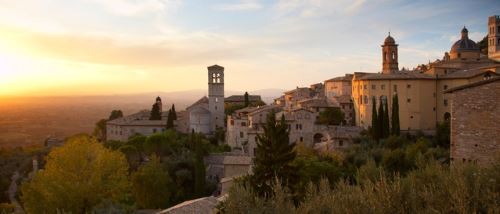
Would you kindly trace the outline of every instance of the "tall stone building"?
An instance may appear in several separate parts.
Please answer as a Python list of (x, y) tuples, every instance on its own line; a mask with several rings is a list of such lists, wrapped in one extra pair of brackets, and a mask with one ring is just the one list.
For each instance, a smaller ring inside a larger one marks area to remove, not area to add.
[(500, 61), (500, 16), (490, 16), (488, 20), (488, 57), (493, 60)]
[[(421, 65), (413, 70), (398, 70), (398, 45), (390, 35), (386, 38), (382, 46), (382, 55), (383, 61), (382, 71), (378, 73), (355, 73), (352, 82), (352, 98), (354, 102), (356, 125), (367, 128), (371, 125), (373, 97), (378, 108), (380, 102), (387, 102), (390, 111), (392, 107), (392, 97), (397, 94), (399, 99), (400, 126), (402, 131), (410, 131), (420, 130), (430, 134), (434, 133), (437, 123), (450, 119), (450, 101), (448, 95), (443, 92), (447, 89), (491, 78), (499, 75), (500, 63), (494, 59), (498, 49), (491, 47), (498, 42), (493, 39), (489, 39), (489, 56), (482, 55), (478, 45), (468, 37), (468, 31), (465, 27), (460, 31), (462, 37), (451, 46), (450, 51), (445, 53), (442, 60), (437, 60), (426, 65)], [(498, 36), (498, 16), (489, 17), (490, 38)], [(494, 33), (492, 25), (496, 27)]]
[(452, 162), (476, 162), (480, 164), (488, 164), (495, 160), (495, 158), (500, 158), (500, 140), (498, 136), (500, 132), (500, 96), (494, 93), (500, 92), (500, 77), (497, 77), (477, 82), (453, 88), (446, 91), (447, 94), (451, 94), (451, 137), (450, 153)]

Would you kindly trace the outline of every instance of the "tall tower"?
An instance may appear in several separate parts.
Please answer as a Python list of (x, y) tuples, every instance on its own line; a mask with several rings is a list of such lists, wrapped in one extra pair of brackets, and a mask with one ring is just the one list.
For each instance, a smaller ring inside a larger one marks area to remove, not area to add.
[(492, 59), (493, 60), (500, 61), (500, 16), (496, 15), (494, 16), (490, 16), (488, 20), (488, 58)]
[(388, 36), (385, 40), (384, 43), (381, 47), (382, 47), (383, 65), (382, 73), (385, 74), (390, 74), (398, 71), (399, 70), (398, 65), (398, 50), (397, 48), (398, 44), (396, 44), (394, 39), (390, 36), (390, 32)]
[(208, 66), (208, 83), (209, 91), (208, 95), (209, 101), (209, 110), (211, 114), (211, 132), (215, 131), (219, 127), (224, 127), (224, 120), (225, 116), (224, 109), (224, 67), (218, 65)]

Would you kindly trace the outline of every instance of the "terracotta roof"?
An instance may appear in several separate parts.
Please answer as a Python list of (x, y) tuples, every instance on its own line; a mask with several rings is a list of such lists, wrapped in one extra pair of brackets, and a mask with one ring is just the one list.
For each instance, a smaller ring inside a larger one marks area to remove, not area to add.
[(500, 80), (500, 77), (493, 77), (493, 78), (468, 84), (452, 88), (444, 91), (444, 93), (453, 93), (453, 92), (461, 90), (478, 86), (482, 85), (487, 84), (498, 81)]
[(500, 75), (496, 73), (491, 71), (476, 69), (472, 69), (474, 70), (461, 70), (449, 73), (445, 75), (437, 77), (440, 79), (445, 79), (470, 78), (487, 73), (489, 73), (496, 76)]
[(352, 74), (346, 74), (345, 76), (337, 77), (330, 79), (326, 80), (325, 82), (341, 81), (348, 81), (350, 82), (352, 80), (353, 76)]
[(390, 74), (370, 73), (361, 73), (357, 74), (360, 76), (356, 77), (357, 80), (379, 80), (398, 79), (427, 79), (431, 80), (436, 78), (435, 77), (427, 74), (416, 72), (418, 71), (398, 71), (395, 73)]
[[(244, 102), (245, 100), (245, 99), (244, 95), (233, 95), (228, 97), (223, 101), (228, 102)], [(254, 102), (261, 101), (261, 96), (259, 95), (249, 95), (249, 100), (250, 102)]]
[(211, 196), (210, 197), (206, 197), (187, 201), (184, 202), (162, 211), (157, 214), (189, 214), (193, 213), (202, 214), (212, 214), (214, 209), (219, 202), (215, 197)]
[(201, 98), (197, 101), (185, 109), (188, 109), (200, 104), (208, 104), (209, 100), (207, 96), (205, 96)]
[(304, 106), (311, 107), (338, 107), (339, 105), (339, 103), (333, 100), (328, 99), (325, 97), (321, 97), (323, 98), (311, 98), (298, 101), (298, 103)]
[(297, 88), (292, 90), (286, 91), (285, 90), (284, 94), (288, 94), (293, 93), (300, 90), (306, 90), (310, 91), (310, 88), (306, 87), (300, 87), (302, 88)]
[(141, 111), (134, 114), (130, 115), (110, 121), (106, 123), (110, 125), (133, 126), (165, 126), (166, 124), (166, 119), (158, 120), (149, 120), (150, 115), (150, 111), (146, 110)]
[(352, 100), (351, 95), (343, 95), (339, 96), (333, 98), (337, 100), (337, 102), (342, 103), (352, 103)]
[(275, 109), (273, 110), (281, 109), (281, 107), (277, 105), (265, 105), (267, 106), (262, 106), (258, 107), (252, 111), (247, 114), (252, 115), (265, 111), (269, 111)]

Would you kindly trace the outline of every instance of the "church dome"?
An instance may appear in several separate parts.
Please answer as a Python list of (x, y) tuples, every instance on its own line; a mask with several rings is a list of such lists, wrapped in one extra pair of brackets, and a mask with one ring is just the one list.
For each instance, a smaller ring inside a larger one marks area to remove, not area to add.
[(479, 52), (479, 46), (473, 41), (468, 38), (468, 30), (464, 27), (461, 32), (461, 39), (455, 42), (451, 48), (450, 54), (451, 53), (457, 53), (466, 51), (470, 51)]
[(395, 44), (395, 42), (394, 38), (390, 36), (390, 34), (385, 38), (384, 43), (385, 44)]

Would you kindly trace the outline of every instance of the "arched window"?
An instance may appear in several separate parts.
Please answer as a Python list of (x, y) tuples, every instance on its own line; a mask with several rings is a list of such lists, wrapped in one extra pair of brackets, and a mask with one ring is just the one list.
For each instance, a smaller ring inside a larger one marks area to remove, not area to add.
[(387, 52), (384, 51), (383, 56), (383, 61), (386, 61), (387, 59)]
[(445, 121), (449, 121), (451, 117), (451, 114), (448, 112), (447, 111), (444, 115), (444, 119)]
[(392, 60), (396, 60), (396, 56), (395, 52), (392, 52)]

